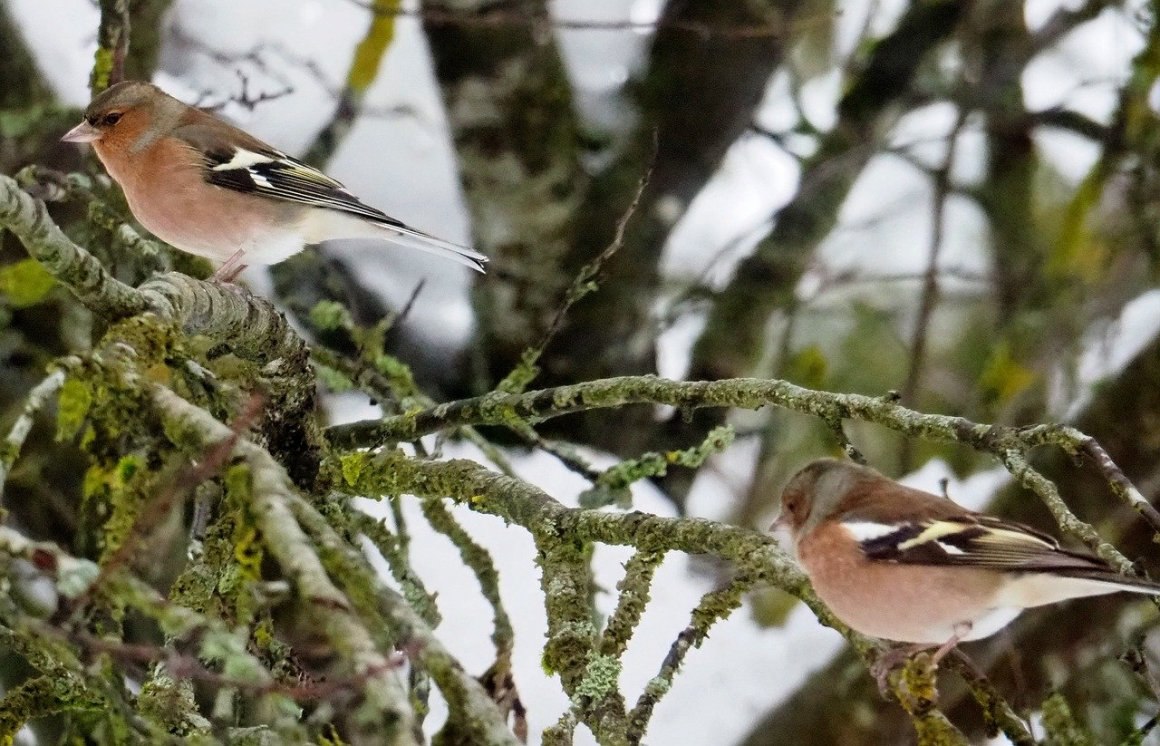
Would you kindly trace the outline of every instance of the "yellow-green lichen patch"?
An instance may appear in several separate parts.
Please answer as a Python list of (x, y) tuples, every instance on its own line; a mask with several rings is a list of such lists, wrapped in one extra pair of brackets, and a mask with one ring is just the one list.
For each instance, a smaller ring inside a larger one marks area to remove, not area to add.
[(608, 693), (617, 691), (617, 685), (621, 669), (620, 661), (614, 657), (600, 654), (593, 651), (588, 653), (587, 662), (583, 676), (579, 684), (575, 689), (574, 696), (588, 697), (594, 700), (602, 698)]
[(5, 298), (7, 305), (17, 309), (26, 308), (37, 304), (44, 300), (56, 285), (56, 279), (35, 259), (26, 259), (0, 268), (0, 292)]

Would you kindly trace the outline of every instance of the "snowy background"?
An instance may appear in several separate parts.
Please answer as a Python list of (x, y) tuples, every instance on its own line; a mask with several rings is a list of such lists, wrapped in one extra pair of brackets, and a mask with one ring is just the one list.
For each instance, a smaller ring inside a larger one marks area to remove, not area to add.
[[(241, 64), (253, 90), (293, 88), (295, 92), (247, 111), (235, 106), (225, 112), (252, 133), (289, 152), (300, 151), (333, 113), (327, 87), (339, 88), (352, 50), (369, 23), (366, 11), (343, 0), (176, 0), (171, 21), (185, 35), (219, 51), (239, 53), (265, 45), (270, 71)], [(414, 18), (399, 18), (396, 38), (365, 104), (383, 114), (362, 117), (327, 169), (368, 202), (421, 229), (467, 244), (471, 234), (455, 175), (455, 165), (423, 35)], [(841, 647), (842, 640), (799, 605), (782, 628), (760, 628), (746, 607), (715, 627), (704, 647), (690, 653), (672, 689), (658, 707), (647, 738), (653, 744), (729, 744), (748, 732), (755, 719), (788, 694)], [(706, 275), (722, 283), (797, 187), (797, 161), (768, 138), (752, 135), (736, 141), (715, 179), (698, 197), (666, 247), (665, 270), (678, 279)], [(841, 211), (842, 226), (824, 244), (819, 258), (827, 269), (919, 275), (927, 257), (898, 235), (930, 235), (932, 210), (929, 180), (902, 158), (882, 155), (867, 168)], [(535, 738), (563, 712), (567, 703), (557, 681), (544, 675), (539, 659), (546, 626), (531, 538), (522, 530), (457, 507), (456, 516), (479, 542), (491, 549), (500, 572), (504, 601), (516, 628), (515, 674)], [(1030, 65), (1022, 83), (1027, 106), (1036, 110), (1064, 103), (1105, 124), (1115, 103), (1114, 92), (1143, 41), (1120, 13), (1106, 12)], [(413, 564), (437, 597), (445, 621), (437, 632), (470, 671), (480, 672), (491, 662), (491, 613), (449, 541), (429, 529), (412, 501)], [(342, 245), (365, 283), (398, 302), (425, 276), (430, 280), (411, 318), (444, 338), (461, 343), (471, 332), (466, 270), (420, 256)], [(96, 5), (75, 0), (9, 0), (11, 10), (63, 101), (84, 105), (97, 24)], [(639, 63), (649, 38), (645, 33), (558, 31), (583, 118), (614, 128), (622, 124), (621, 88)], [(624, 659), (623, 688), (631, 700), (652, 676), (695, 605), (714, 581), (691, 569), (688, 557), (671, 553), (655, 578), (653, 600)], [(1160, 328), (1160, 291), (1149, 292), (1128, 305), (1119, 324), (1091, 332), (1080, 371), (1085, 388), (1120, 369)], [(176, 44), (165, 50), (156, 83), (192, 102), (204, 91), (237, 92), (236, 72), (196, 50)], [(748, 483), (755, 444), (741, 443), (715, 461), (694, 486), (689, 505), (692, 515), (725, 519), (734, 494)], [(987, 259), (979, 249), (986, 221), (970, 202), (951, 198), (942, 262), (965, 271), (985, 272)], [(934, 166), (941, 161), (956, 114), (948, 105), (934, 105), (908, 116), (895, 130), (895, 139)], [(950, 478), (949, 494), (968, 506), (981, 507), (1006, 478), (1002, 471), (980, 473), (960, 483), (937, 461), (905, 479), (906, 483), (937, 492), (940, 479)], [(835, 54), (848, 55), (873, 8), (870, 28), (888, 32), (906, 4), (900, 0), (844, 3)], [(559, 18), (651, 20), (659, 10), (658, 0), (562, 0), (553, 6)], [(515, 457), (517, 471), (567, 505), (588, 485), (548, 456)], [(1078, 183), (1099, 153), (1076, 136), (1041, 135), (1036, 144), (1062, 174)], [(812, 80), (801, 93), (806, 114), (821, 130), (832, 124), (840, 81), (837, 73)], [(661, 338), (660, 373), (681, 377), (699, 326), (695, 320), (677, 324)], [(774, 131), (790, 118), (787, 80), (780, 73), (771, 80), (758, 121)], [(979, 128), (968, 123), (957, 145), (956, 176), (965, 182), (977, 177), (983, 143)], [(593, 563), (599, 587), (614, 590), (629, 552), (599, 546)], [(335, 421), (372, 417), (378, 412), (353, 395), (331, 402)], [(635, 509), (672, 516), (672, 504), (645, 486), (636, 488)], [(1029, 26), (1040, 25), (1060, 3), (1036, 0), (1025, 6)], [(816, 276), (806, 275), (800, 289), (803, 299), (824, 304), (826, 289)], [(1076, 412), (1085, 394), (1060, 393), (1058, 415)], [(294, 58), (315, 61), (324, 81), (291, 62)], [(603, 591), (597, 600), (603, 614), (611, 611), (616, 595)], [(361, 500), (360, 508), (381, 516), (385, 505)], [(466, 446), (453, 446), (447, 455), (479, 457)], [(246, 279), (261, 289), (263, 272), (251, 270)], [(867, 261), (866, 243), (879, 247)], [(598, 466), (613, 460), (594, 454)]]

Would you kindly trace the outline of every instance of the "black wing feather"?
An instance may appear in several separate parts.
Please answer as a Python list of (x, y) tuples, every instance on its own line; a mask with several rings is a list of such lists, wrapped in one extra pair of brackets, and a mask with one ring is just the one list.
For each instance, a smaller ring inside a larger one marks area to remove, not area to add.
[(405, 228), (405, 224), (362, 202), (347, 190), (342, 184), (319, 171), (283, 153), (273, 151), (256, 154), (270, 159), (247, 164), (241, 167), (221, 168), (234, 161), (239, 151), (231, 149), (205, 152), (205, 179), (211, 184), (247, 193), (349, 213), (387, 226)]
[(894, 563), (951, 566), (966, 566), (1005, 571), (1049, 571), (1080, 575), (1089, 572), (1098, 574), (1116, 571), (1099, 557), (1062, 549), (1054, 538), (1024, 526), (981, 515), (969, 515), (960, 517), (910, 522), (898, 526), (897, 530), (882, 536), (862, 541), (861, 548), (868, 559)]

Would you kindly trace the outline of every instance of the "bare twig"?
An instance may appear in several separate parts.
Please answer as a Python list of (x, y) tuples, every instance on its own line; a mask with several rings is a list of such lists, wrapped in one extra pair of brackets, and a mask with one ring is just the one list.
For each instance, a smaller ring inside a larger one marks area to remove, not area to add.
[[(617, 221), (613, 238), (601, 253), (581, 268), (565, 293), (564, 299), (540, 341), (535, 347), (524, 352), (520, 364), (496, 386), (496, 390), (514, 392), (524, 391), (535, 376), (537, 363), (551, 341), (561, 329), (567, 314), (574, 304), (598, 289), (594, 279), (603, 267), (623, 246), (626, 230), (640, 203), (652, 173), (652, 166), (640, 177), (633, 199)], [(654, 132), (654, 153), (656, 148)]]
[[(921, 383), (927, 357), (926, 353), (930, 321), (939, 299), (939, 260), (944, 242), (947, 202), (950, 195), (951, 174), (957, 149), (958, 136), (967, 119), (967, 110), (960, 108), (957, 119), (946, 139), (946, 154), (941, 168), (933, 174), (931, 221), (931, 235), (928, 250), (928, 260), (923, 282), (919, 305), (913, 328), (910, 347), (910, 359), (906, 378), (900, 393), (900, 402), (908, 406), (914, 406), (917, 393)], [(900, 465), (903, 471), (909, 470), (913, 452), (912, 442), (908, 439), (901, 443)]]
[(23, 408), (4, 439), (0, 452), (0, 503), (2, 503), (7, 478), (34, 423), (35, 415), (56, 392), (60, 390), (65, 378), (65, 371), (57, 369), (31, 389), (25, 400)]

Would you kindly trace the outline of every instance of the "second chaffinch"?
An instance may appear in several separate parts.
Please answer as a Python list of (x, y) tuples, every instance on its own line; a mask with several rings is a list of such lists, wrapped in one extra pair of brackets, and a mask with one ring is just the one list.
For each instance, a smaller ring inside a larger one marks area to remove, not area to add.
[(436, 253), (482, 272), (487, 258), (471, 249), (425, 234), (361, 202), (339, 182), (204, 111), (184, 104), (148, 82), (126, 81), (112, 86), (94, 98), (86, 109), (83, 121), (61, 139), (68, 142), (90, 142), (101, 162), (123, 190), (134, 217), (153, 234), (177, 248), (221, 263), (214, 277), (229, 280), (248, 264), (274, 265), (309, 245), (335, 239), (367, 238), (383, 240)]
[(793, 536), (796, 555), (822, 601), (848, 626), (865, 635), (927, 647), (941, 646), (935, 661), (960, 642), (988, 637), (1012, 621), (1023, 609), (1070, 599), (1125, 591), (1160, 596), (1160, 584), (1121, 574), (1099, 557), (1061, 548), (1053, 538), (1028, 527), (970, 511), (947, 499), (900, 484), (867, 467), (830, 458), (809, 463), (792, 477), (783, 491), (781, 513), (773, 527), (786, 526)]

